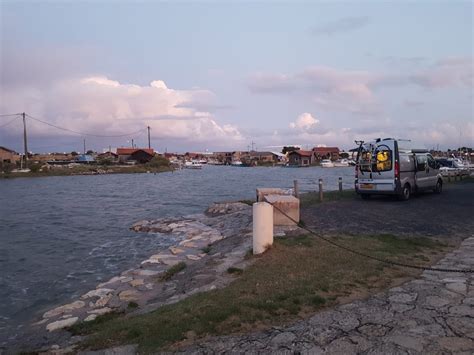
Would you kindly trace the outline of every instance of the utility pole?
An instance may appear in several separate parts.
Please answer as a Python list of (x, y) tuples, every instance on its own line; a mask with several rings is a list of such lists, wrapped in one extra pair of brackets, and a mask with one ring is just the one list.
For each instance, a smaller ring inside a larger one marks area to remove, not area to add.
[(134, 139), (131, 140), (132, 148), (134, 148)]
[(148, 148), (151, 149), (150, 133), (150, 126), (147, 127), (148, 133)]
[(252, 151), (254, 151), (254, 148), (255, 142), (252, 141), (251, 143), (252, 147)]
[(86, 153), (86, 140), (84, 137), (83, 142), (83, 150), (84, 154), (83, 152), (84, 156)]
[(24, 129), (24, 157), (25, 169), (27, 168), (28, 152), (27, 143), (27, 139), (26, 120), (26, 115), (24, 111), (22, 114)]

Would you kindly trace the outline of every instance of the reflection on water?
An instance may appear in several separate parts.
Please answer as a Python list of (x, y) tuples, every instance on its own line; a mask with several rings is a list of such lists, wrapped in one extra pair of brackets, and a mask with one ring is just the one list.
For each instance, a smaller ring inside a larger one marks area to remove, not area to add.
[(8, 337), (17, 332), (17, 327), (28, 322), (46, 309), (65, 302), (95, 287), (97, 283), (136, 265), (157, 249), (166, 247), (174, 243), (169, 237), (156, 234), (138, 234), (128, 231), (129, 226), (138, 220), (182, 215), (202, 212), (211, 202), (254, 198), (256, 187), (277, 187), (292, 188), (294, 178), (299, 180), (301, 191), (316, 190), (318, 177), (324, 178), (327, 190), (337, 189), (337, 177), (343, 176), (345, 188), (353, 186), (353, 168), (324, 169), (320, 168), (291, 169), (287, 168), (243, 168), (206, 166), (201, 170), (183, 170), (172, 173), (150, 174), (85, 176), (6, 179), (0, 181), (0, 334), (0, 345)]

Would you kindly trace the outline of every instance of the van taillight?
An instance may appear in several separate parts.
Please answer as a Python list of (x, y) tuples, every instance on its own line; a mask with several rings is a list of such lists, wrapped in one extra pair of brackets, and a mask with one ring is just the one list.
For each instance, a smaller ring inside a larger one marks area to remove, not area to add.
[(400, 177), (400, 168), (399, 163), (396, 159), (395, 164), (395, 178), (399, 179), (398, 178)]

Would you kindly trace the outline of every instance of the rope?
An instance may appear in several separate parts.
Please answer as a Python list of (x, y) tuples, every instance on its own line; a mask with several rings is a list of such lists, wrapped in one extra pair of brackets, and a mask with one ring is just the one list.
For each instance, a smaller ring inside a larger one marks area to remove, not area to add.
[(420, 266), (391, 261), (386, 259), (384, 259), (366, 254), (353, 249), (342, 245), (331, 240), (318, 234), (307, 227), (303, 226), (279, 208), (273, 204), (269, 203), (271, 205), (277, 210), (301, 228), (306, 231), (320, 239), (336, 247), (357, 255), (380, 262), (396, 266), (426, 271), (442, 272), (455, 273), (474, 273), (474, 269), (454, 269), (436, 268)]

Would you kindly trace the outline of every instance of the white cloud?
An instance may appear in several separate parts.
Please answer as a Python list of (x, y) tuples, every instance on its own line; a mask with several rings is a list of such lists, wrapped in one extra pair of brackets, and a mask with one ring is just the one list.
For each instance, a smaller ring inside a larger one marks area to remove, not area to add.
[(293, 122), (290, 123), (290, 128), (295, 129), (304, 130), (308, 130), (313, 128), (320, 122), (309, 113), (303, 113)]
[[(243, 138), (238, 129), (232, 125), (220, 125), (211, 113), (202, 111), (190, 104), (212, 105), (216, 99), (213, 93), (204, 89), (181, 90), (169, 89), (163, 81), (159, 80), (152, 81), (148, 86), (121, 83), (103, 76), (90, 76), (56, 81), (44, 89), (40, 90), (33, 87), (13, 88), (4, 92), (4, 99), (0, 105), (2, 111), (6, 112), (23, 110), (32, 115), (62, 127), (83, 132), (91, 132), (106, 135), (114, 135), (136, 131), (147, 126), (151, 127), (155, 138), (181, 139), (190, 142), (226, 142), (230, 144)], [(66, 132), (59, 132), (50, 127), (35, 123), (28, 129), (32, 135), (40, 135), (69, 134)]]

